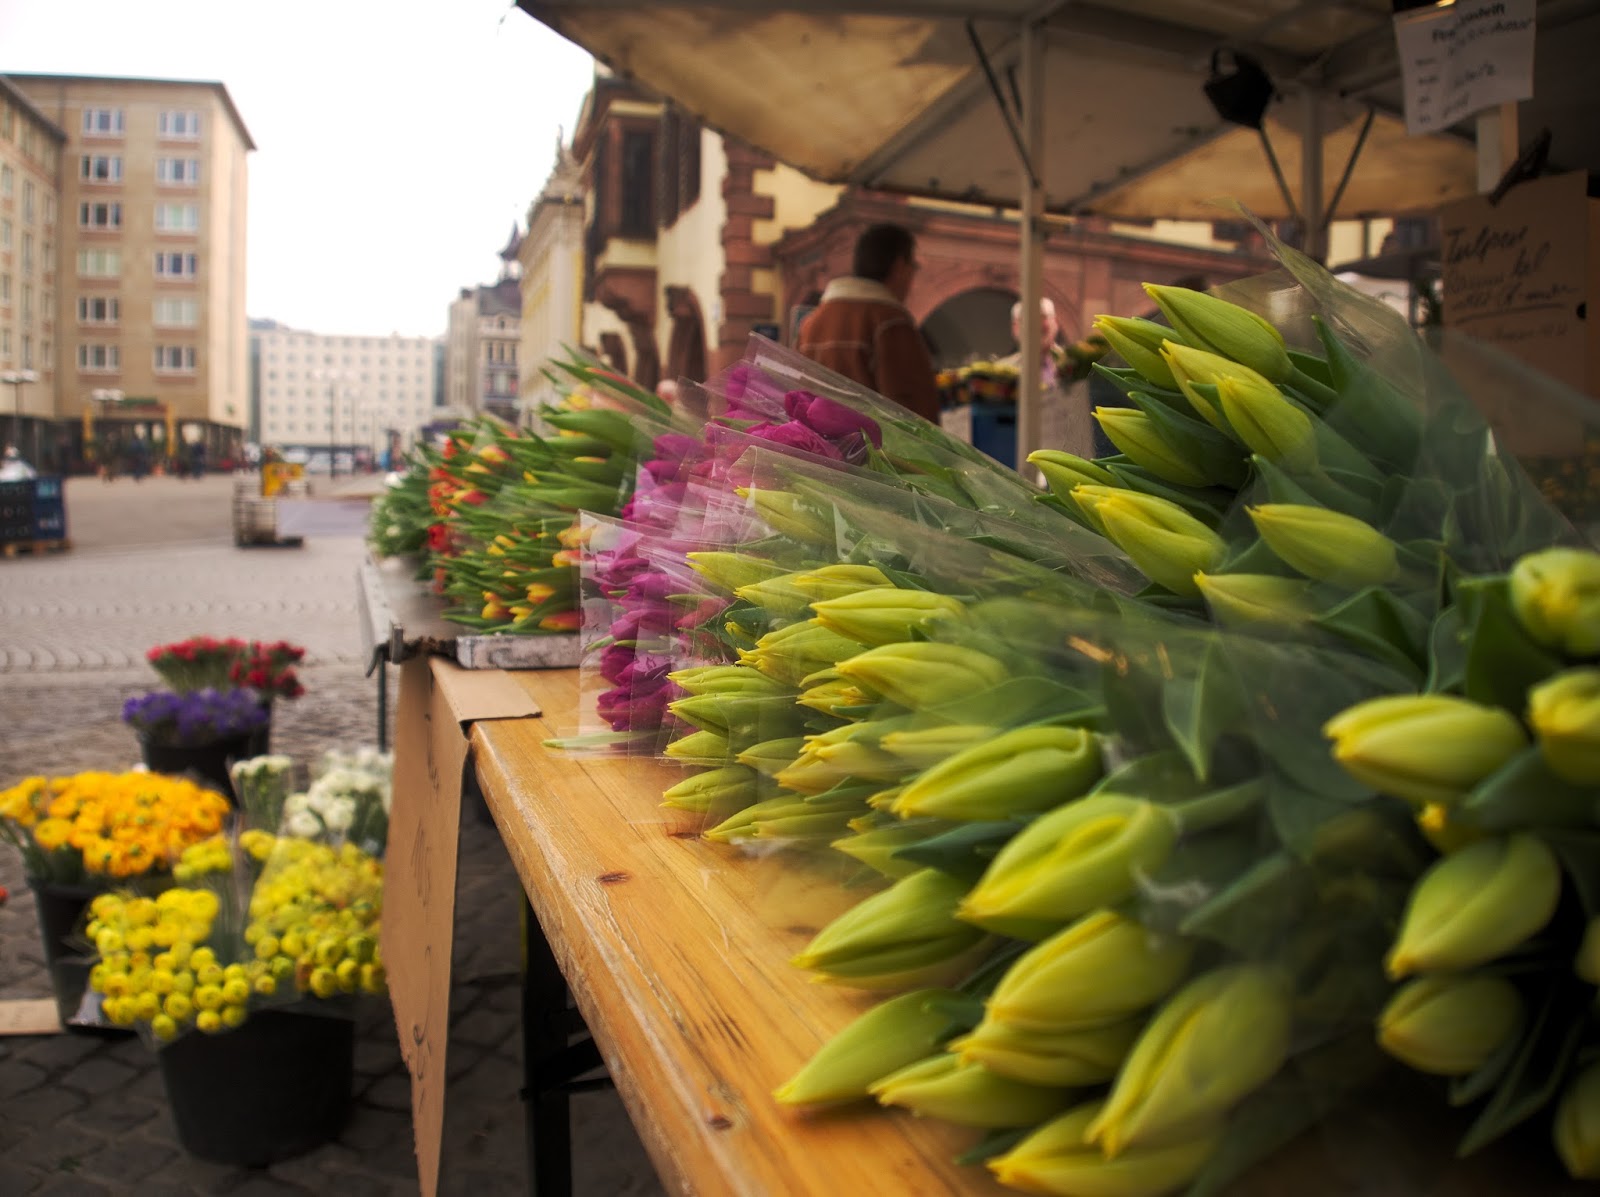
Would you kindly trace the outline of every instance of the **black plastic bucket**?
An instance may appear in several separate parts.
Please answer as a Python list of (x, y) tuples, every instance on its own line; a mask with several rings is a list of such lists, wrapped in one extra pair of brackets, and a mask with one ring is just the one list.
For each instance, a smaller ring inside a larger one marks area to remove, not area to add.
[(189, 1153), (212, 1162), (258, 1168), (310, 1151), (336, 1138), (347, 1120), (351, 1103), (354, 1055), (354, 1021), (345, 1017), (270, 1010), (252, 1013), (240, 1028), (212, 1035), (190, 1032), (158, 1051), (160, 1068), (179, 1142)]
[(186, 746), (160, 745), (141, 739), (142, 754), (145, 765), (153, 772), (176, 776), (186, 776), (223, 794), (232, 804), (235, 800), (229, 769), (231, 762), (252, 756), (251, 744), (252, 732), (240, 735), (202, 745)]

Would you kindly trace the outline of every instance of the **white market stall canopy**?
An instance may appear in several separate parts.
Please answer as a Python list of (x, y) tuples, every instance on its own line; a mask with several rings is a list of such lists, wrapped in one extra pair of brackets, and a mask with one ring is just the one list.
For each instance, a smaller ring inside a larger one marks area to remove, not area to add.
[[(1212, 200), (1226, 194), (1267, 219), (1292, 215), (1256, 132), (1221, 121), (1201, 91), (1217, 48), (1240, 49), (1264, 65), (1282, 97), (1268, 112), (1267, 132), (1291, 194), (1307, 184), (1299, 147), (1305, 129), (1322, 138), (1325, 153), (1313, 213), (1327, 213), (1369, 109), (1376, 113), (1336, 209), (1341, 217), (1425, 210), (1478, 189), (1472, 120), (1445, 135), (1406, 137), (1390, 2), (1383, 0), (1136, 0), (1102, 4), (1001, 0), (815, 0), (809, 4), (744, 0), (516, 0), (519, 6), (605, 63), (707, 122), (824, 181), (1014, 207), (1026, 186), (1013, 133), (995, 93), (1020, 110), (1022, 92), (1016, 76), (1024, 22), (1037, 21), (1043, 43), (1044, 143), (1040, 155), (1045, 211), (1138, 218), (1219, 218)], [(1552, 167), (1579, 168), (1600, 162), (1594, 63), (1600, 53), (1600, 1), (1539, 0), (1534, 98), (1519, 107), (1523, 134), (1553, 128)]]

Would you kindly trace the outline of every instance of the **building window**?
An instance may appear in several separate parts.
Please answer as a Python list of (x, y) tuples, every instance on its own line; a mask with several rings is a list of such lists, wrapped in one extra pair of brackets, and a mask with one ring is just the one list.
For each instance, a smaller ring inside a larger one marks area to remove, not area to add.
[(84, 202), (80, 204), (79, 224), (81, 228), (92, 229), (113, 229), (120, 228), (122, 223), (122, 206), (120, 202)]
[(84, 249), (78, 252), (78, 273), (80, 277), (101, 278), (115, 278), (120, 276), (120, 265), (121, 253), (117, 250)]
[(188, 110), (163, 110), (158, 116), (158, 135), (164, 138), (190, 140), (197, 140), (200, 135), (200, 115), (198, 111)]
[(88, 108), (83, 110), (83, 124), (82, 131), (85, 135), (98, 136), (121, 136), (124, 131), (124, 112), (120, 109), (98, 108)]
[(2, 105), (0, 109), (0, 135), (8, 139), (14, 139), (15, 127), (15, 111), (8, 105)]
[(22, 189), (23, 211), (23, 219), (25, 223), (32, 223), (35, 218), (35, 185), (30, 181), (24, 180)]
[[(198, 303), (195, 299), (164, 297), (156, 299), (153, 305), (153, 322), (157, 327), (195, 327), (198, 323)], [(270, 372), (268, 376), (276, 376)]]
[(10, 198), (14, 195), (15, 187), (15, 172), (13, 167), (8, 164), (0, 164), (0, 197)]
[(7, 274), (0, 274), (0, 303), (9, 304), (11, 300), (12, 288), (11, 275)]
[(80, 156), (80, 179), (92, 182), (120, 182), (123, 177), (123, 163), (120, 155), (91, 155), (87, 154)]
[(25, 281), (21, 287), (21, 317), (24, 323), (31, 322), (33, 317), (33, 287)]
[(80, 343), (77, 348), (77, 363), (80, 370), (94, 372), (107, 372), (120, 370), (120, 348), (116, 345), (92, 343)]
[(120, 313), (120, 300), (116, 297), (101, 297), (86, 296), (78, 298), (78, 319), (80, 323), (95, 324), (118, 324)]
[(195, 369), (195, 350), (193, 346), (159, 346), (154, 347), (154, 369), (160, 372), (177, 372), (192, 373)]
[(168, 279), (181, 278), (194, 279), (198, 272), (198, 256), (192, 252), (156, 252), (155, 257), (155, 277)]
[(155, 206), (155, 226), (157, 231), (173, 233), (196, 233), (199, 229), (199, 206), (195, 204), (162, 203)]
[(156, 159), (156, 175), (158, 183), (180, 185), (194, 185), (199, 183), (199, 158), (163, 158)]
[(654, 134), (647, 130), (624, 130), (621, 144), (620, 197), (620, 235), (639, 238), (650, 236), (655, 226)]
[(33, 234), (24, 232), (21, 241), (21, 268), (24, 275), (32, 274), (34, 267), (34, 239)]

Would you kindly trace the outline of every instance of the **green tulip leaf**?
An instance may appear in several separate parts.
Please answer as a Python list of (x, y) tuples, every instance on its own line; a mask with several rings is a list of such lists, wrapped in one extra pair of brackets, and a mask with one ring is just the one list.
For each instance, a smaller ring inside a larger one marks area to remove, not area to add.
[(1582, 982), (1573, 974), (1552, 973), (1520, 1048), (1495, 1091), (1459, 1145), (1457, 1155), (1464, 1158), (1488, 1145), (1548, 1105), (1560, 1091), (1588, 1022), (1588, 1013), (1593, 1001), (1593, 987)]
[(1193, 674), (1181, 671), (1162, 687), (1162, 708), (1165, 724), (1176, 745), (1187, 757), (1198, 779), (1209, 781), (1213, 751), (1220, 736), (1236, 726), (1244, 711), (1244, 704), (1231, 668), (1219, 644), (1213, 641), (1206, 650)]
[(1427, 693), (1449, 693), (1458, 691), (1464, 687), (1468, 657), (1468, 634), (1461, 610), (1458, 606), (1450, 606), (1440, 611), (1433, 623), (1429, 636), (1429, 672), (1425, 687)]
[(969, 1166), (983, 1164), (988, 1160), (1009, 1152), (1037, 1129), (1030, 1127), (1019, 1129), (995, 1130), (987, 1132), (975, 1145), (955, 1158), (957, 1165)]
[(936, 869), (951, 876), (976, 882), (998, 852), (1026, 824), (1008, 820), (968, 823), (891, 852), (889, 857)]
[(1089, 792), (1093, 793), (1106, 792), (1164, 802), (1177, 801), (1203, 793), (1206, 787), (1196, 776), (1184, 754), (1176, 749), (1144, 754), (1115, 769), (1099, 781)]
[(1129, 489), (1176, 503), (1202, 522), (1215, 528), (1234, 504), (1236, 494), (1227, 488), (1215, 487), (1200, 488), (1183, 486), (1159, 478), (1148, 471), (1134, 465), (1106, 463), (1106, 468), (1117, 480), (1119, 484)]
[(1462, 1107), (1480, 1099), (1493, 1090), (1501, 1080), (1520, 1052), (1523, 1041), (1521, 1035), (1509, 1035), (1478, 1068), (1468, 1075), (1455, 1078), (1450, 1085), (1448, 1101), (1451, 1106)]
[(1545, 828), (1542, 833), (1544, 839), (1558, 858), (1571, 881), (1586, 915), (1591, 919), (1600, 917), (1600, 832), (1572, 829)]
[(1361, 793), (1355, 799), (1328, 793), (1299, 784), (1298, 780), (1271, 770), (1267, 778), (1266, 807), (1271, 823), (1280, 843), (1299, 859), (1310, 859), (1318, 848), (1320, 831), (1325, 825), (1347, 813), (1353, 803), (1370, 797), (1371, 793), (1357, 783)]
[(1310, 621), (1420, 682), (1423, 678), (1427, 651), (1428, 624), (1424, 616), (1387, 589), (1375, 586), (1363, 589)]
[(1519, 715), (1526, 709), (1528, 689), (1562, 668), (1562, 661), (1529, 639), (1511, 605), (1508, 580), (1503, 577), (1463, 580), (1458, 589), (1459, 605), (1466, 630), (1465, 696), (1475, 701), (1501, 706)]
[(1593, 787), (1578, 786), (1564, 781), (1550, 770), (1538, 745), (1528, 747), (1480, 783), (1461, 800), (1451, 818), (1493, 833), (1532, 828), (1589, 826), (1593, 821), (1600, 799)]
[(1191, 911), (1177, 926), (1181, 933), (1208, 939), (1243, 955), (1260, 955), (1273, 947), (1308, 908), (1313, 894), (1308, 870), (1291, 856), (1281, 851), (1254, 862), (1228, 886)]
[(1148, 417), (1160, 439), (1175, 451), (1201, 475), (1216, 485), (1235, 489), (1245, 484), (1248, 474), (1245, 452), (1238, 444), (1195, 415), (1186, 402), (1182, 413), (1159, 398), (1137, 391), (1128, 395), (1134, 405)]

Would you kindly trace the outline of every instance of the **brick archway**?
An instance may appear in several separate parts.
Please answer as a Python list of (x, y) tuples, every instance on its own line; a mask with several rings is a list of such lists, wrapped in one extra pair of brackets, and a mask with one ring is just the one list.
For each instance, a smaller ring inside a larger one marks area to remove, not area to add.
[[(967, 292), (977, 290), (1005, 290), (1016, 296), (1020, 296), (1020, 279), (1016, 270), (997, 263), (980, 263), (950, 259), (929, 261), (925, 257), (907, 304), (920, 325), (947, 301)], [(1083, 325), (1076, 305), (1063, 288), (1046, 274), (1043, 284), (1042, 294), (1053, 301), (1062, 331), (1081, 329)]]

